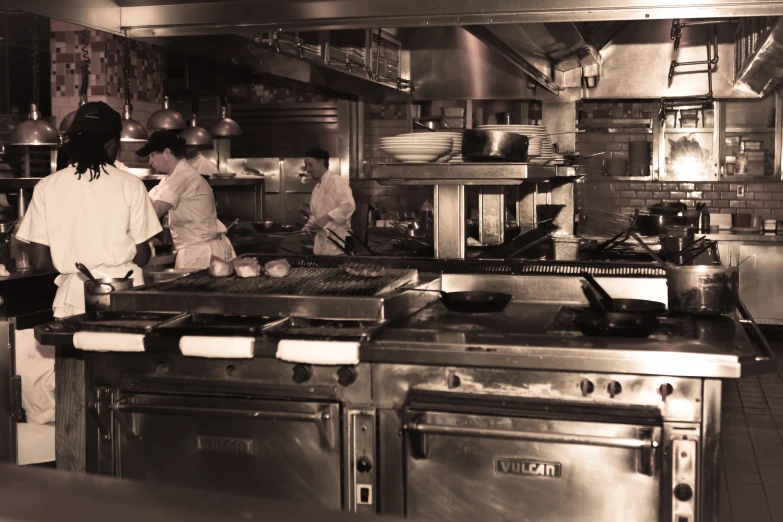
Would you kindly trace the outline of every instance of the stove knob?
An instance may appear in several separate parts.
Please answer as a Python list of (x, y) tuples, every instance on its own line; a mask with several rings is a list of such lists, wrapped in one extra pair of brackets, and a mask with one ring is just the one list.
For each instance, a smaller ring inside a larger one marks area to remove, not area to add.
[(595, 388), (593, 382), (586, 378), (583, 378), (579, 386), (582, 393), (583, 397), (593, 393)]
[(371, 471), (373, 465), (371, 459), (365, 456), (363, 456), (358, 458), (356, 464), (356, 468), (358, 472), (363, 474), (368, 473)]
[(357, 375), (355, 369), (349, 366), (343, 366), (337, 371), (338, 379), (338, 383), (342, 386), (346, 387), (354, 383), (357, 379)]
[(620, 383), (616, 381), (612, 380), (607, 386), (607, 391), (612, 399), (613, 398), (622, 392), (622, 387)]
[(670, 383), (665, 383), (659, 387), (658, 391), (661, 396), (663, 401), (666, 401), (667, 397), (671, 395), (673, 392), (673, 387)]
[(674, 489), (674, 495), (676, 499), (682, 502), (686, 502), (690, 501), (693, 497), (693, 491), (690, 485), (686, 484), (678, 484)]
[(313, 373), (312, 366), (307, 364), (298, 364), (294, 366), (293, 371), (292, 379), (295, 383), (300, 384), (307, 382), (311, 378)]

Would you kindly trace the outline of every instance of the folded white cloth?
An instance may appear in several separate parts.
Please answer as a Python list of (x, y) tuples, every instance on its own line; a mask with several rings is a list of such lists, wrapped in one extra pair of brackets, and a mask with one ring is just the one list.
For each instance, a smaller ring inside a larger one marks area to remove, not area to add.
[(75, 348), (87, 351), (108, 352), (144, 352), (144, 334), (117, 333), (109, 332), (95, 332), (83, 331), (74, 334), (73, 343)]
[(23, 330), (16, 330), (15, 337), (16, 372), (22, 379), (22, 405), (26, 413), (28, 423), (41, 425), (55, 422), (55, 375), (54, 371), (55, 359), (55, 350), (53, 346), (45, 346), (38, 343), (34, 337), (34, 328)]
[(180, 340), (180, 351), (184, 356), (211, 358), (232, 359), (243, 358), (248, 359), (253, 357), (254, 353), (254, 338), (250, 337), (223, 337), (201, 336), (183, 336)]
[(47, 424), (36, 424), (28, 422), (26, 423), (17, 423), (17, 464), (22, 465), (36, 464), (55, 461), (55, 426), (54, 422)]
[(355, 365), (359, 363), (359, 342), (343, 342), (300, 340), (284, 340), (279, 341), (276, 358), (290, 362), (323, 365)]

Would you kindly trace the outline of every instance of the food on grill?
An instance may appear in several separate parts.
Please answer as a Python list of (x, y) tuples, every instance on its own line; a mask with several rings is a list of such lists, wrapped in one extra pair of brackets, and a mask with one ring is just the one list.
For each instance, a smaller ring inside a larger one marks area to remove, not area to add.
[(291, 267), (287, 260), (283, 259), (268, 261), (264, 266), (264, 270), (269, 277), (277, 278), (281, 278), (285, 277), (290, 273)]
[(383, 277), (386, 273), (384, 267), (378, 265), (358, 263), (359, 262), (345, 262), (340, 267), (343, 272), (352, 276), (370, 278), (376, 278)]
[(209, 275), (216, 277), (227, 277), (231, 275), (234, 271), (231, 263), (225, 261), (217, 257), (212, 256), (210, 261), (209, 270)]
[(256, 258), (236, 258), (232, 263), (237, 276), (242, 278), (257, 277), (261, 274), (261, 266), (259, 262)]

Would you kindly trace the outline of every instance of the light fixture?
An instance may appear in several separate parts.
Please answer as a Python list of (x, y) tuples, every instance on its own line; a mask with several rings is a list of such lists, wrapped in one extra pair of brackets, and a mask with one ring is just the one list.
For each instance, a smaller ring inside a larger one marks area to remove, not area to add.
[(184, 139), (187, 146), (210, 147), (214, 147), (213, 139), (209, 132), (205, 129), (197, 125), (197, 119), (196, 115), (198, 111), (198, 95), (194, 93), (193, 95), (192, 108), (192, 114), (190, 126), (179, 133), (179, 137)]
[(37, 108), (39, 97), (38, 72), (38, 45), (37, 24), (34, 22), (32, 32), (32, 48), (33, 52), (32, 67), (32, 101), (30, 107), (29, 119), (21, 123), (15, 127), (11, 134), (9, 144), (16, 146), (59, 146), (62, 141), (58, 132), (52, 125), (45, 121), (40, 119), (40, 114)]
[(168, 130), (179, 131), (187, 127), (187, 123), (183, 116), (177, 111), (169, 108), (169, 100), (168, 96), (164, 96), (163, 107), (151, 115), (147, 123), (147, 128), (154, 131), (159, 130)]
[(130, 75), (130, 42), (128, 38), (124, 38), (124, 63), (123, 70), (124, 96), (125, 100), (122, 117), (122, 130), (120, 136), (121, 142), (145, 142), (149, 139), (147, 132), (142, 124), (132, 119), (132, 109), (129, 79)]
[(220, 119), (210, 126), (209, 131), (212, 136), (217, 139), (224, 138), (228, 138), (234, 136), (242, 135), (242, 131), (237, 122), (227, 116), (227, 105), (224, 94), (222, 101), (221, 114), (221, 119)]
[[(80, 32), (80, 43), (83, 59), (81, 69), (81, 81), (78, 107), (82, 107), (87, 101), (88, 86), (90, 61), (88, 47), (89, 42), (88, 39), (89, 34), (86, 28)], [(73, 111), (64, 117), (59, 126), (59, 134), (65, 134), (68, 130), (75, 119), (77, 111)]]

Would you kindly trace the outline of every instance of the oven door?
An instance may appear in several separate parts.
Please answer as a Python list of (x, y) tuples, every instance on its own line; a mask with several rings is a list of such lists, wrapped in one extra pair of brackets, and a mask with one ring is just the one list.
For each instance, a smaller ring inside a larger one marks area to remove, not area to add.
[(326, 402), (305, 402), (143, 394), (120, 396), (113, 404), (116, 475), (120, 477), (195, 488), (227, 491), (235, 493), (293, 501), (314, 502), (328, 508), (341, 509), (341, 457), (339, 404)]
[(406, 513), (408, 517), (453, 522), (474, 522), (478, 520), (571, 522), (632, 520), (638, 522), (659, 520), (661, 461), (658, 449), (662, 431), (659, 426), (454, 413), (408, 409), (406, 413)]

